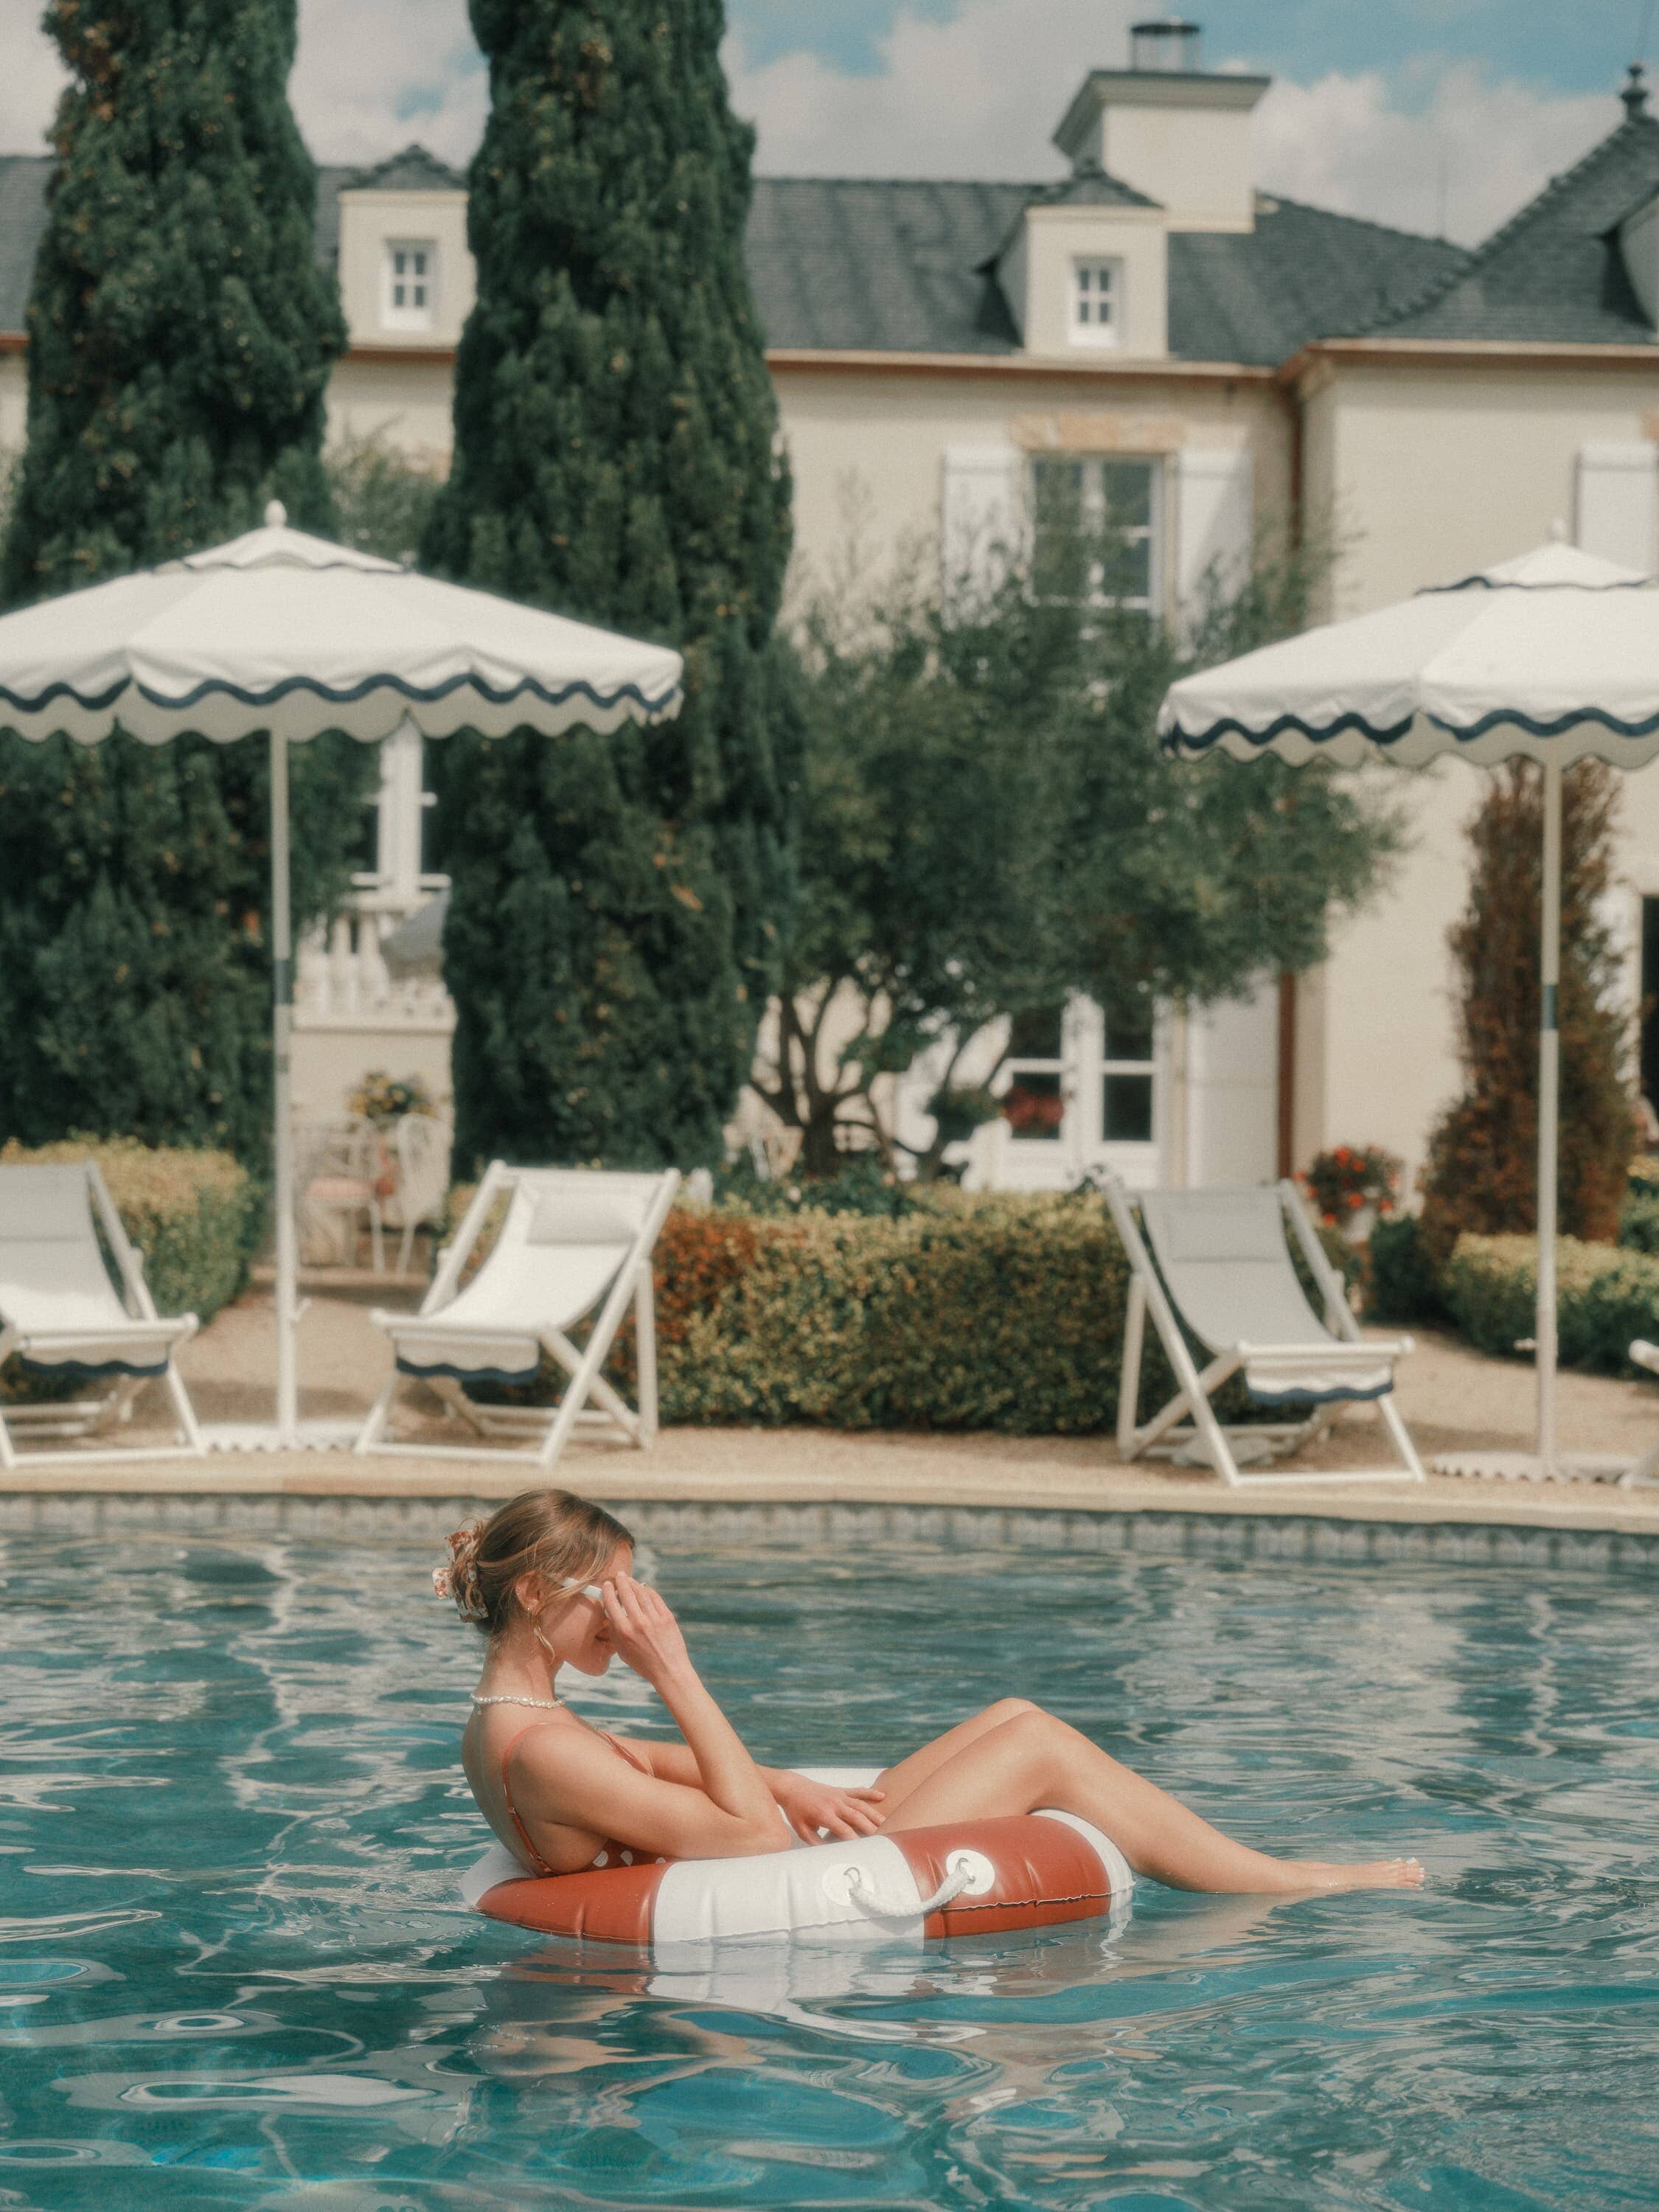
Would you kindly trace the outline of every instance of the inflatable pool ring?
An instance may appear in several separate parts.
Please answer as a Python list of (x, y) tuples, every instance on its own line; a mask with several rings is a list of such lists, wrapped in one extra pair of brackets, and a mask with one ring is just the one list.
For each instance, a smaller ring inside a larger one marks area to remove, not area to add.
[[(1028, 1815), (973, 1820), (794, 1847), (753, 1856), (667, 1863), (643, 1860), (550, 1876), (530, 1876), (506, 1848), (497, 1843), (462, 1881), (465, 1905), (492, 1919), (542, 1933), (647, 1947), (753, 1936), (888, 1939), (908, 1932), (939, 1937), (1061, 1923), (1107, 1915), (1133, 1889), (1132, 1872), (1119, 1849), (1090, 1822), (1071, 1814), (1046, 1808)], [(874, 1782), (878, 1769), (801, 1768), (808, 1778), (842, 1788)]]

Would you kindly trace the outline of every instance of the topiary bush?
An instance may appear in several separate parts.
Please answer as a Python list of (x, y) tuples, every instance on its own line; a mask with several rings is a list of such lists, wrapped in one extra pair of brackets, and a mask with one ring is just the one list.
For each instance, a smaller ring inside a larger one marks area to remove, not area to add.
[(1632, 1175), (1620, 1212), (1617, 1239), (1620, 1247), (1650, 1255), (1659, 1255), (1659, 1186)]
[[(1601, 1372), (1628, 1371), (1628, 1345), (1635, 1337), (1659, 1335), (1659, 1256), (1564, 1237), (1558, 1247), (1559, 1358), (1561, 1365)], [(1518, 1341), (1532, 1338), (1535, 1323), (1536, 1243), (1532, 1237), (1463, 1236), (1441, 1278), (1445, 1301), (1458, 1328), (1475, 1349), (1502, 1356), (1513, 1356)]]

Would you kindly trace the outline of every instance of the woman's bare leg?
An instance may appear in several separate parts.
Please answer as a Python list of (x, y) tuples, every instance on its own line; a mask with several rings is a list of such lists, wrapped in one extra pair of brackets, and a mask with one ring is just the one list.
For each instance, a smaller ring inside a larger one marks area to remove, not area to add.
[(1000, 1700), (923, 1746), (878, 1775), (876, 1781), (884, 1792), (883, 1820), (890, 1822), (895, 1811), (935, 1771), (988, 1733), (1010, 1720), (1039, 1711), (1030, 1700), (1013, 1698)]
[(1414, 1858), (1351, 1864), (1279, 1860), (1231, 1840), (1165, 1792), (1110, 1757), (1070, 1726), (1033, 1706), (983, 1728), (966, 1743), (939, 1759), (883, 1814), (883, 1828), (899, 1831), (956, 1820), (1022, 1814), (1046, 1805), (1087, 1818), (1115, 1842), (1134, 1870), (1175, 1887), (1215, 1893), (1291, 1893), (1360, 1887), (1416, 1886), (1424, 1876)]

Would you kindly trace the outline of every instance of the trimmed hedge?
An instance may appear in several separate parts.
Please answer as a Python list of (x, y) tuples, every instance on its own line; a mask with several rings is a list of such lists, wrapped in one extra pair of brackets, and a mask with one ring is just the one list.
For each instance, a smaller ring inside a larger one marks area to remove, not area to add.
[(968, 1198), (897, 1220), (848, 1215), (766, 1219), (715, 1212), (678, 1214), (659, 1247), (663, 1416), (670, 1422), (773, 1424), (813, 1423), (843, 1428), (974, 1429), (1051, 1434), (1098, 1431), (1114, 1421), (1129, 1270), (1100, 1202), (997, 1196)]
[(159, 1312), (165, 1316), (195, 1311), (204, 1326), (241, 1291), (264, 1228), (265, 1194), (234, 1158), (219, 1152), (147, 1147), (134, 1139), (70, 1139), (28, 1149), (13, 1141), (0, 1148), (0, 1163), (73, 1164), (92, 1156), (100, 1164), (123, 1225), (143, 1256), (147, 1280)]
[[(1628, 1346), (1634, 1337), (1659, 1337), (1659, 1258), (1644, 1252), (1563, 1238), (1558, 1247), (1559, 1356), (1562, 1365), (1605, 1372), (1628, 1371)], [(1513, 1357), (1517, 1340), (1532, 1337), (1535, 1325), (1536, 1243), (1531, 1237), (1461, 1237), (1441, 1279), (1443, 1295), (1458, 1328), (1474, 1349)]]

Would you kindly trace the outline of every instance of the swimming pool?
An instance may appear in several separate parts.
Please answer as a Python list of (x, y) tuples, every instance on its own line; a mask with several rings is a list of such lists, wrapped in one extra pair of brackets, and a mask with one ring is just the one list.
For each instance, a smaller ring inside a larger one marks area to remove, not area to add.
[[(688, 1548), (659, 1563), (709, 1678), (763, 1759), (881, 1757), (1012, 1688), (1037, 1697), (1249, 1841), (1306, 1854), (1421, 1852), (1432, 1888), (1277, 1905), (1139, 1889), (1127, 1920), (912, 1949), (686, 1961), (668, 1976), (457, 1917), (450, 1897), (483, 1837), (453, 1759), (477, 1646), (429, 1595), (427, 1549), (157, 1538), (20, 1540), (7, 1554), (0, 1646), (0, 2208), (308, 2208), (310, 2212), (426, 2212), (432, 2207), (750, 2207), (1339, 2208), (1464, 2212), (1651, 2205), (1659, 2193), (1659, 1662), (1652, 1580), (1629, 1576), (866, 1551)], [(604, 1723), (651, 1734), (665, 1725), (648, 1691), (619, 1668), (575, 1701)]]

